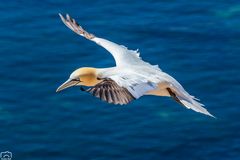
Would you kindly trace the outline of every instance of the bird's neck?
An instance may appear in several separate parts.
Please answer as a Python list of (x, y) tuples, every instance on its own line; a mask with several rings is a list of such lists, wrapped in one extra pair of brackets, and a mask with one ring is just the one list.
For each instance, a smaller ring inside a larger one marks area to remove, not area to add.
[(96, 69), (97, 77), (101, 79), (102, 78), (106, 78), (111, 76), (115, 74), (113, 73), (116, 73), (116, 69), (118, 68), (115, 67), (111, 67), (107, 68), (98, 68)]

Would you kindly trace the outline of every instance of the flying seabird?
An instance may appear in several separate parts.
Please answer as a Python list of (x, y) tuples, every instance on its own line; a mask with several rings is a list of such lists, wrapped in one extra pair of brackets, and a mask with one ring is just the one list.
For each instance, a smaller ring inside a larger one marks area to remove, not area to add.
[(116, 67), (106, 68), (102, 68), (84, 67), (77, 69), (72, 73), (67, 81), (57, 88), (56, 92), (58, 92), (69, 87), (76, 86), (85, 86), (90, 87), (86, 90), (81, 87), (82, 90), (84, 90), (106, 102), (120, 105), (127, 104), (133, 100), (137, 99), (144, 95), (164, 96), (171, 97), (177, 102), (182, 105), (189, 109), (214, 117), (212, 114), (211, 114), (203, 107), (204, 105), (198, 102), (200, 100), (189, 94), (183, 87), (182, 87), (180, 83), (168, 74), (164, 72), (160, 69), (158, 65), (152, 65), (142, 60), (138, 51), (130, 50), (126, 47), (115, 43), (105, 39), (97, 37), (83, 29), (76, 21), (67, 14), (65, 18), (59, 13), (60, 18), (66, 26), (79, 35), (84, 37), (89, 40), (93, 41), (111, 53), (116, 63)]

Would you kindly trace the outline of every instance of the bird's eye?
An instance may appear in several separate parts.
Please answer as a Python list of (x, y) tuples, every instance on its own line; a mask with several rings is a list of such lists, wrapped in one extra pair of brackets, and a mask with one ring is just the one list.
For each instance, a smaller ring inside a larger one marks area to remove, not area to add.
[(80, 81), (80, 79), (72, 79), (72, 81)]

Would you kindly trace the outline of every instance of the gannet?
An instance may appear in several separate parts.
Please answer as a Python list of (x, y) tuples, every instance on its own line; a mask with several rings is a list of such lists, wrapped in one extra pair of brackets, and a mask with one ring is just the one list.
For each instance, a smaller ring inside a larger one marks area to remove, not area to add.
[(112, 55), (115, 60), (116, 66), (109, 68), (102, 68), (84, 67), (77, 69), (72, 73), (67, 81), (57, 88), (56, 92), (58, 92), (69, 87), (76, 86), (86, 86), (89, 88), (85, 90), (81, 87), (81, 89), (104, 101), (110, 103), (123, 105), (128, 103), (145, 95), (164, 96), (168, 97), (172, 97), (175, 101), (189, 109), (202, 113), (209, 116), (215, 117), (205, 109), (203, 104), (199, 103), (199, 99), (198, 99), (191, 95), (182, 87), (180, 83), (171, 76), (160, 69), (158, 65), (152, 65), (149, 63), (142, 60), (138, 51), (130, 50), (126, 47), (96, 36), (90, 33), (85, 30), (72, 18), (68, 14), (64, 17), (59, 13), (60, 18), (66, 26), (79, 35), (84, 37), (89, 40), (94, 42), (100, 46), (106, 49)]

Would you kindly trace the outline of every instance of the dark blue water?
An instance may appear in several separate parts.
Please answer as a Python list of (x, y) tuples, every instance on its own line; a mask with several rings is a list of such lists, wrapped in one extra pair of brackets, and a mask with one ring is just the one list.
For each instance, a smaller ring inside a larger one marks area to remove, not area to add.
[[(171, 160), (178, 159), (213, 160), (240, 159), (240, 105), (239, 101), (240, 81), (240, 1), (236, 0), (217, 0), (213, 1), (183, 0), (169, 0), (143, 2), (139, 1), (112, 1), (108, 0), (94, 1), (81, 1), (77, 0), (65, 1), (45, 0), (41, 1), (1, 1), (0, 6), (0, 116), (0, 151), (11, 151), (14, 159), (34, 160), (32, 159), (70, 160), (83, 159), (106, 160), (128, 159), (132, 160), (147, 159), (154, 160), (158, 159)], [(145, 96), (126, 106), (116, 106), (102, 102), (98, 99), (80, 91), (77, 87), (69, 89), (60, 93), (55, 93), (56, 88), (67, 79), (70, 73), (76, 68), (85, 66), (100, 67), (109, 67), (114, 65), (113, 58), (106, 51), (95, 44), (78, 36), (65, 27), (58, 17), (59, 13), (68, 13), (75, 18), (88, 30), (96, 35), (127, 46), (131, 49), (139, 49), (144, 60), (157, 64), (166, 72), (173, 76), (192, 94), (200, 98), (211, 113), (215, 115), (217, 119), (211, 118), (184, 108), (169, 98)]]

